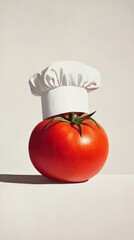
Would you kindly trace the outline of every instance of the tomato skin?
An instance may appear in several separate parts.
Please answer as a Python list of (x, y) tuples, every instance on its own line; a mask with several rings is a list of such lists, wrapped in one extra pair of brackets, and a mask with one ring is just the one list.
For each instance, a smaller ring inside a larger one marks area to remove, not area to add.
[(83, 120), (91, 126), (81, 124), (82, 130), (82, 138), (76, 124), (72, 125), (72, 124), (60, 121), (52, 122), (46, 129), (45, 127), (47, 123), (52, 119), (50, 118), (39, 123), (34, 129), (30, 137), (29, 144), (29, 152), (30, 158), (33, 164), (38, 171), (44, 176), (59, 182), (82, 182), (87, 180), (92, 177), (100, 171), (104, 164), (106, 160), (108, 153), (108, 139), (106, 134), (103, 128), (99, 124), (100, 128), (91, 120)]

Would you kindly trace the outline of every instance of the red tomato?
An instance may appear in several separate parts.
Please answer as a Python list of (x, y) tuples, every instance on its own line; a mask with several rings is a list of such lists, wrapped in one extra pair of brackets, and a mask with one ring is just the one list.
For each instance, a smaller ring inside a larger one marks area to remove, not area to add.
[(75, 124), (71, 124), (67, 122), (59, 121), (58, 120), (53, 122), (46, 128), (46, 124), (52, 119), (50, 118), (41, 122), (36, 126), (31, 135), (29, 143), (29, 154), (32, 162), (36, 169), (43, 175), (47, 177), (56, 181), (63, 182), (81, 182), (86, 181), (93, 176), (98, 173), (103, 166), (106, 160), (108, 153), (108, 139), (106, 134), (103, 128), (99, 124), (99, 128), (92, 120), (88, 119), (84, 120), (81, 125), (82, 137), (80, 134), (79, 127)]

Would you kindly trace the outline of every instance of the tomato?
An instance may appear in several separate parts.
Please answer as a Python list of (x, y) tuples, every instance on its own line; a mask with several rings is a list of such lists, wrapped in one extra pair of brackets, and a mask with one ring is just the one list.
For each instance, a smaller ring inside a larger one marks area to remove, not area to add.
[[(31, 135), (29, 142), (29, 154), (32, 162), (36, 169), (44, 176), (59, 182), (81, 182), (86, 181), (93, 176), (98, 173), (103, 166), (106, 160), (108, 153), (108, 139), (106, 133), (100, 124), (97, 124), (92, 118), (84, 118), (88, 115), (83, 115), (84, 117), (78, 116), (77, 114), (73, 115), (75, 120), (70, 123), (67, 119), (68, 114), (65, 115), (64, 122), (60, 115), (54, 119), (50, 118), (42, 121), (35, 127)], [(85, 119), (80, 122), (79, 119)]]

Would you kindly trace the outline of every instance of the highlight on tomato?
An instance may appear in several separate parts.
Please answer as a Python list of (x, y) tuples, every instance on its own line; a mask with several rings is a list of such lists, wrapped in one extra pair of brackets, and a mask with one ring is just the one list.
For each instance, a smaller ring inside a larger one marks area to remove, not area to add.
[(107, 158), (109, 146), (108, 142), (108, 138), (105, 131), (101, 125), (95, 121), (92, 117), (95, 112), (90, 114), (80, 113), (74, 113), (70, 112), (72, 113), (61, 114), (42, 121), (35, 127), (30, 137), (29, 144), (29, 152), (30, 158), (34, 166), (40, 173), (46, 177), (59, 182), (82, 182), (86, 181), (98, 173), (102, 168)]

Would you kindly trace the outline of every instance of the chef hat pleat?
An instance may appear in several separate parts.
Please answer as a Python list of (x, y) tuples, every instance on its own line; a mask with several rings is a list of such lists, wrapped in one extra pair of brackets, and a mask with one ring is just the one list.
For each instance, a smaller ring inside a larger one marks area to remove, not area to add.
[(57, 62), (51, 65), (44, 70), (40, 73), (35, 74), (29, 79), (29, 83), (31, 90), (32, 94), (37, 96), (41, 96), (42, 107), (43, 119), (49, 118), (49, 117), (68, 112), (82, 112), (89, 113), (89, 106), (88, 93), (96, 89), (100, 86), (100, 73), (94, 68), (76, 61), (65, 61), (61, 62)]

